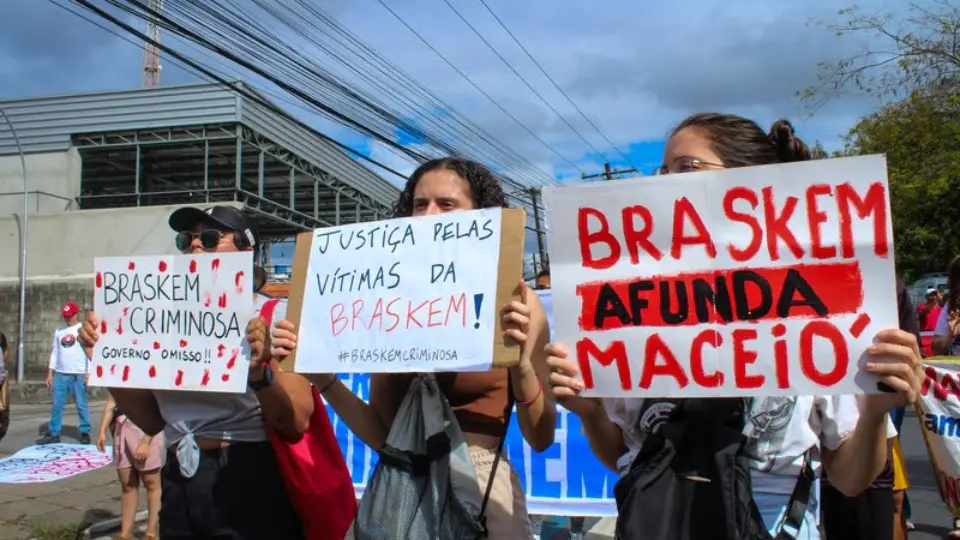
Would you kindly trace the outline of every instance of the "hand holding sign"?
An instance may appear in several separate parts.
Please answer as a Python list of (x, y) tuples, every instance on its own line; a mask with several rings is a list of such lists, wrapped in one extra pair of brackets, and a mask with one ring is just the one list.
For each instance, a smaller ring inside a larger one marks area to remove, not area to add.
[(510, 301), (507, 305), (502, 308), (501, 313), (504, 330), (504, 336), (511, 339), (519, 344), (523, 347), (527, 341), (527, 335), (530, 323), (531, 309), (528, 303), (528, 288), (525, 282), (520, 281), (519, 285), (521, 297), (520, 301), (514, 300)]
[(88, 312), (86, 317), (81, 326), (78, 337), (84, 351), (88, 358), (92, 358), (94, 348), (100, 337), (98, 329), (99, 325), (99, 320), (94, 312)]
[(260, 316), (249, 321), (246, 331), (246, 337), (247, 341), (250, 346), (250, 354), (249, 367), (251, 371), (258, 369), (269, 359), (268, 352), (270, 349), (270, 336), (267, 330), (265, 320)]
[(271, 332), (271, 342), (272, 346), (271, 351), (272, 358), (281, 363), (289, 356), (296, 346), (297, 338), (295, 326), (289, 321), (284, 320), (276, 322)]
[(868, 394), (865, 398), (865, 407), (871, 412), (882, 415), (892, 410), (912, 404), (917, 400), (924, 375), (921, 356), (916, 338), (912, 333), (897, 329), (888, 329), (880, 332), (877, 336), (877, 342), (865, 351), (870, 358), (864, 366), (864, 370), (876, 376), (894, 392), (890, 393)]
[(549, 383), (555, 400), (568, 410), (581, 417), (589, 416), (603, 411), (602, 401), (597, 398), (586, 398), (579, 395), (585, 388), (583, 384), (578, 378), (579, 370), (574, 362), (569, 359), (569, 351), (561, 344), (551, 343), (546, 346), (547, 364), (550, 369)]

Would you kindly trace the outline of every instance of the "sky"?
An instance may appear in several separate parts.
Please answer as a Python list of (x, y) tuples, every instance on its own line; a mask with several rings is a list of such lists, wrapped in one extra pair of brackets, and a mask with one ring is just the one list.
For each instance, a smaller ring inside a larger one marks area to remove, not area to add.
[[(580, 181), (580, 174), (600, 172), (606, 160), (619, 167), (634, 165), (646, 174), (659, 165), (667, 133), (686, 116), (695, 112), (714, 111), (745, 115), (766, 127), (779, 117), (789, 118), (806, 142), (820, 141), (828, 151), (842, 148), (842, 137), (860, 118), (880, 105), (866, 95), (851, 93), (834, 100), (811, 116), (795, 93), (817, 82), (818, 64), (851, 55), (872, 42), (870, 36), (838, 36), (810, 22), (814, 19), (837, 20), (838, 5), (832, 0), (813, 0), (776, 3), (756, 0), (687, 0), (657, 3), (616, 0), (484, 0), (567, 96), (560, 94), (479, 0), (382, 0), (471, 80), (465, 79), (442, 60), (376, 0), (316, 0), (316, 4), (365, 42), (500, 142), (522, 155), (534, 170), (563, 182)], [(73, 4), (66, 0), (3, 0), (0, 9), (0, 98), (140, 87), (142, 49), (56, 6)], [(288, 99), (278, 103), (312, 126), (407, 175), (416, 165), (383, 145), (297, 107)], [(197, 77), (164, 58), (161, 85), (201, 82)], [(896, 1), (867, 0), (856, 3), (865, 13), (895, 8)], [(457, 15), (451, 4), (522, 77), (522, 81)], [(263, 86), (263, 80), (221, 63), (222, 69)], [(165, 42), (194, 56), (201, 54), (167, 35)], [(388, 180), (398, 184), (402, 180), (387, 173)]]

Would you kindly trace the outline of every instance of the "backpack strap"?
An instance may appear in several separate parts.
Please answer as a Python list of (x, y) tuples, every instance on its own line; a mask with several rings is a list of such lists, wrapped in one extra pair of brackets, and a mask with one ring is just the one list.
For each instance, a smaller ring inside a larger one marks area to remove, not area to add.
[(508, 432), (514, 406), (515, 400), (512, 389), (512, 382), (508, 370), (507, 375), (508, 386), (507, 387), (508, 398), (507, 403), (507, 407), (504, 414), (504, 431), (499, 441), (495, 457), (491, 467), (490, 474), (483, 498), (477, 521), (481, 525), (484, 537), (488, 537), (485, 512), (487, 508), (492, 491), (493, 485), (500, 460), (502, 455), (505, 442)]
[(815, 476), (810, 463), (810, 449), (805, 454), (802, 468), (793, 491), (787, 504), (784, 517), (777, 534), (774, 540), (796, 540), (798, 535), (805, 520), (805, 516)]

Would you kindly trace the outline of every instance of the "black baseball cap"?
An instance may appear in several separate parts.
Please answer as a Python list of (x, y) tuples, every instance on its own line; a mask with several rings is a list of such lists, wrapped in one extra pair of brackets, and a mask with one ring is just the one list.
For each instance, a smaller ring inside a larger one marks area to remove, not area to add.
[(191, 207), (183, 207), (173, 212), (168, 219), (169, 226), (176, 232), (192, 231), (197, 223), (208, 223), (215, 228), (224, 232), (232, 231), (236, 234), (241, 234), (248, 240), (251, 246), (258, 245), (258, 232), (256, 223), (237, 207), (221, 205), (202, 209)]

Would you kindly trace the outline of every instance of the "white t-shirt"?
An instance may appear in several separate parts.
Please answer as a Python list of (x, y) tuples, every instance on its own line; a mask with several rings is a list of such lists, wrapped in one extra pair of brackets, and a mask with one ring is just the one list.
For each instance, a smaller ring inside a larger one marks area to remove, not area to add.
[(74, 325), (61, 327), (54, 332), (52, 347), (48, 368), (58, 373), (69, 374), (87, 374), (87, 357), (77, 337), (82, 324), (78, 323)]
[[(859, 419), (859, 407), (856, 395), (836, 396), (769, 397), (755, 399), (747, 419), (744, 432), (753, 442), (751, 446), (751, 463), (754, 498), (772, 534), (776, 532), (803, 465), (805, 453), (810, 450), (811, 465), (819, 478), (821, 472), (820, 443), (834, 451), (852, 433)], [(646, 436), (668, 418), (675, 404), (665, 402), (655, 403), (645, 410), (643, 398), (624, 399), (614, 398), (602, 400), (610, 420), (621, 428), (627, 452), (618, 459), (617, 467), (622, 476), (628, 469)], [(804, 525), (797, 540), (818, 540), (819, 492), (814, 488), (808, 503)], [(896, 437), (896, 429), (888, 418), (888, 437)]]
[[(164, 434), (168, 445), (176, 444), (188, 434), (198, 437), (241, 442), (258, 442), (268, 440), (259, 402), (253, 390), (249, 388), (242, 394), (225, 394), (201, 392), (167, 391), (154, 391), (161, 414), (166, 424)], [(286, 300), (281, 299), (276, 305), (272, 322), (283, 320), (286, 316)], [(258, 313), (265, 303), (271, 299), (261, 295), (257, 295), (253, 304)]]

